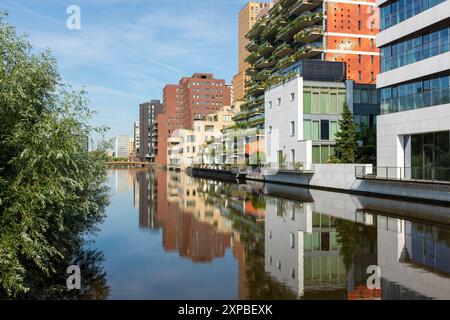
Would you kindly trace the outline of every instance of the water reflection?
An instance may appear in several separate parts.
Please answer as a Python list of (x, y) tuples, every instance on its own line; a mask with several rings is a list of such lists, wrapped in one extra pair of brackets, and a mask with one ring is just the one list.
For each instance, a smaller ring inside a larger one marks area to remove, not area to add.
[[(405, 299), (450, 299), (450, 228), (443, 225), (449, 212), (447, 208), (381, 200), (327, 192), (253, 183), (241, 186), (191, 178), (181, 173), (139, 170), (112, 172), (112, 180), (117, 186), (117, 178), (122, 179), (115, 196), (120, 197), (124, 181), (140, 216), (135, 221), (135, 231), (139, 225), (140, 234), (151, 233), (143, 246), (162, 247), (163, 252), (154, 255), (142, 250), (132, 256), (124, 250), (112, 250), (107, 248), (108, 241), (99, 236), (101, 250), (105, 252), (107, 274), (117, 275), (108, 279), (113, 298), (254, 299)], [(381, 288), (369, 289), (366, 284), (369, 275), (366, 269), (377, 264), (381, 270)], [(127, 269), (111, 261), (131, 260), (134, 265), (146, 265), (152, 267)], [(125, 232), (121, 235), (121, 241), (129, 242), (137, 234)], [(117, 274), (117, 269), (127, 273), (127, 286)], [(112, 225), (123, 223), (123, 217), (113, 216), (110, 221)], [(434, 219), (440, 223), (425, 223), (423, 218)], [(167, 277), (169, 271), (178, 276)]]

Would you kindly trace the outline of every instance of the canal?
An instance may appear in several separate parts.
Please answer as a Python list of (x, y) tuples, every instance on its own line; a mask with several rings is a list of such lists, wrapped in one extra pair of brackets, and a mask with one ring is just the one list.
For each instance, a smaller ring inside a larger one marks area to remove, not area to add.
[(112, 197), (104, 220), (95, 236), (90, 238), (89, 249), (102, 254), (102, 258), (96, 267), (106, 283), (100, 297), (112, 299), (391, 299), (450, 299), (450, 208), (376, 199), (331, 192), (253, 183), (238, 185), (192, 178), (182, 173), (138, 169), (122, 170), (110, 170), (109, 181)]

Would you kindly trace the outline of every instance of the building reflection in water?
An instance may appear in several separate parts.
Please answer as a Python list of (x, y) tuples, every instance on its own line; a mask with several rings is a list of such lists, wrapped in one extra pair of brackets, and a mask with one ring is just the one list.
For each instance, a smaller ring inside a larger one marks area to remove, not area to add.
[[(149, 230), (162, 230), (162, 246), (168, 252), (174, 252), (196, 263), (208, 263), (225, 255), (229, 249), (238, 263), (238, 299), (373, 299), (450, 298), (450, 228), (389, 217), (400, 212), (417, 212), (418, 208), (411, 204), (385, 201), (384, 213), (380, 213), (380, 200), (328, 192), (254, 183), (240, 186), (192, 178), (181, 173), (160, 171), (137, 171), (134, 182), (135, 202), (139, 204), (139, 226)], [(381, 289), (368, 290), (366, 283), (369, 276), (367, 268), (377, 264), (381, 270)], [(428, 210), (446, 210), (434, 207), (419, 207), (421, 216)]]

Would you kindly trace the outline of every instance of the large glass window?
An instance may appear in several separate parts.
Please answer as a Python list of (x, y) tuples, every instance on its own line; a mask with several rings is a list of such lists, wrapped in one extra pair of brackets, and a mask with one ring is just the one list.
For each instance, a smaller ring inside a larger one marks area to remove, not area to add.
[(311, 120), (304, 120), (303, 122), (304, 136), (304, 140), (312, 140), (311, 131)]
[(381, 92), (381, 110), (382, 114), (398, 112), (450, 103), (450, 76), (446, 76), (413, 82), (406, 83), (382, 89)]
[(319, 100), (320, 94), (315, 92), (313, 93), (312, 94), (312, 113), (319, 114), (320, 112), (320, 98)]
[(329, 94), (327, 93), (321, 93), (320, 98), (320, 113), (323, 114), (327, 114), (329, 110)]
[(450, 39), (449, 35), (450, 31), (450, 27), (445, 27), (428, 33), (423, 35), (418, 36), (381, 48), (381, 72), (385, 72), (390, 70), (435, 56), (449, 51), (450, 45)]
[(316, 140), (316, 141), (320, 139), (320, 122), (318, 121), (313, 121), (312, 124), (312, 140)]
[(413, 135), (411, 138), (411, 175), (413, 179), (435, 180), (446, 181), (450, 181), (450, 132), (447, 131), (430, 133), (419, 135)]
[(380, 8), (380, 27), (382, 31), (393, 26), (420, 13), (445, 1), (446, 0), (399, 0), (390, 3)]
[(304, 92), (303, 101), (303, 109), (305, 114), (311, 114), (311, 93), (309, 92)]

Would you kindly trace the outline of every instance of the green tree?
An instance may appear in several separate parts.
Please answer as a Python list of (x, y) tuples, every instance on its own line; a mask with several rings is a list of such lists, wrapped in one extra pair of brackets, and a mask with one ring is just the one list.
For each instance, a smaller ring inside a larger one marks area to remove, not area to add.
[(358, 146), (357, 153), (357, 163), (371, 164), (376, 165), (377, 140), (377, 135), (376, 126), (370, 127), (366, 125), (362, 125), (360, 131), (357, 135), (357, 140), (362, 142), (361, 146)]
[(17, 34), (14, 28), (5, 22), (5, 14), (0, 12), (0, 124), (0, 253), (0, 296), (16, 297), (30, 291), (35, 279), (50, 278), (61, 271), (60, 266), (68, 266), (86, 233), (95, 231), (95, 225), (104, 218), (104, 209), (108, 202), (108, 191), (104, 184), (107, 172), (104, 159), (84, 149), (86, 138), (96, 131), (101, 132), (87, 124), (91, 116), (87, 103), (85, 92), (72, 92), (62, 82), (54, 59), (49, 52), (35, 53), (26, 38)]
[(357, 147), (356, 138), (356, 128), (353, 117), (352, 113), (346, 103), (344, 106), (344, 110), (342, 114), (342, 118), (339, 122), (340, 131), (336, 135), (336, 150), (338, 158), (339, 163), (354, 163), (356, 158)]

